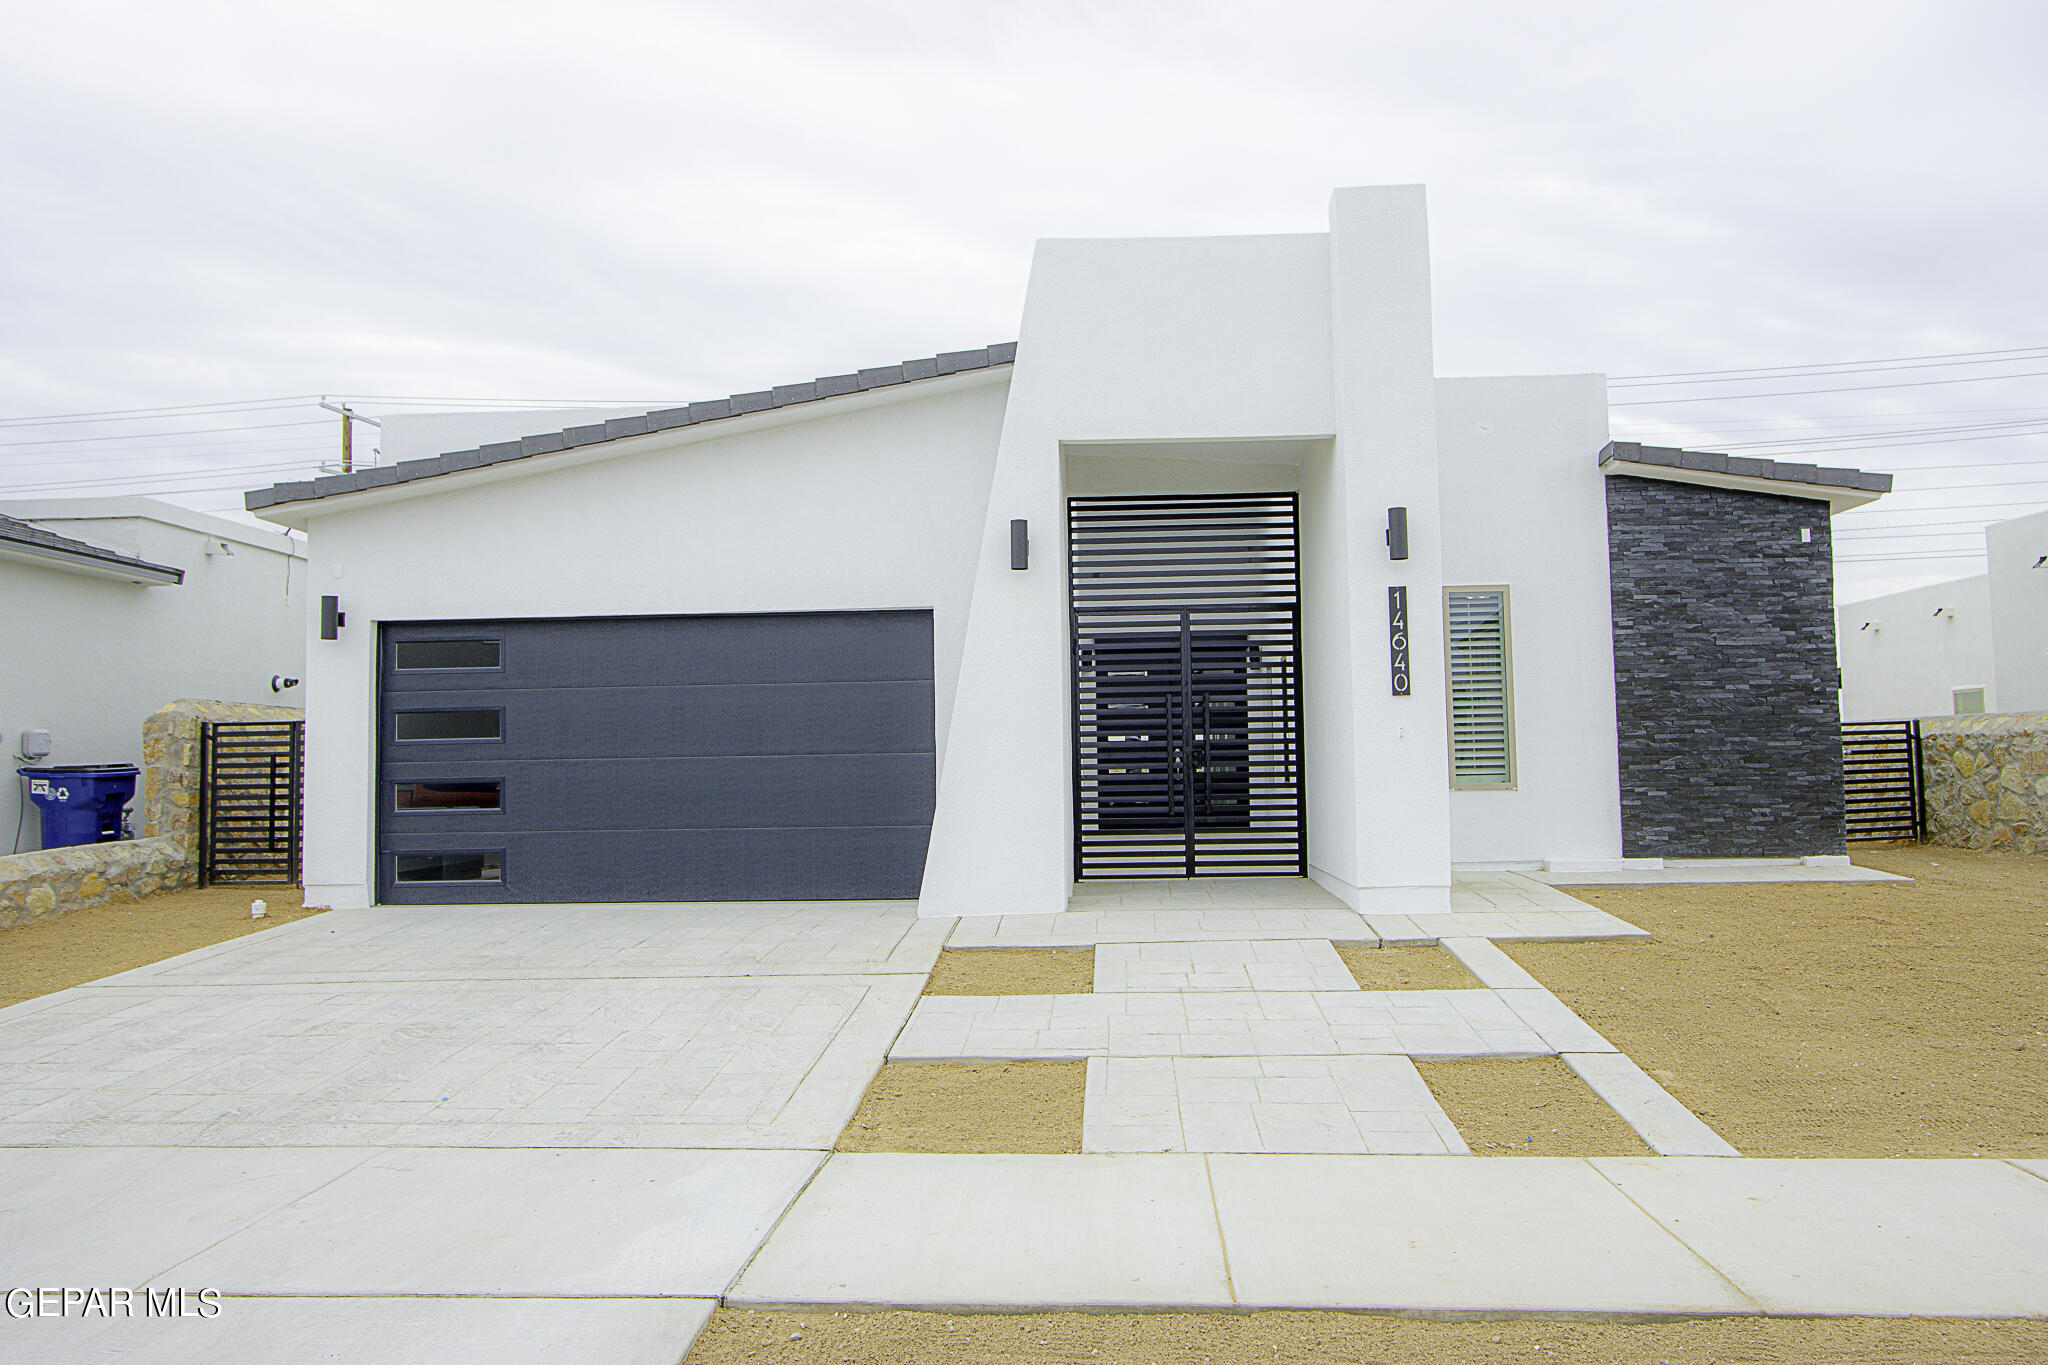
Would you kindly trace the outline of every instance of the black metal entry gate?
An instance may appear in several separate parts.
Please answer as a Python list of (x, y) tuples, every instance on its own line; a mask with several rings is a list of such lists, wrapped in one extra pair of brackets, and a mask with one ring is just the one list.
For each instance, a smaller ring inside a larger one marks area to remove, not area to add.
[(1251, 494), (1077, 496), (1068, 500), (1073, 677), (1075, 867), (1081, 878), (1306, 875), (1305, 802), (1302, 772), (1298, 523), (1296, 494)]
[(301, 874), (304, 730), (302, 721), (201, 723), (200, 885), (228, 882), (298, 884)]
[(1846, 838), (1850, 841), (1926, 839), (1926, 818), (1922, 771), (1922, 737), (1918, 720), (1882, 722), (1843, 722), (1842, 727)]

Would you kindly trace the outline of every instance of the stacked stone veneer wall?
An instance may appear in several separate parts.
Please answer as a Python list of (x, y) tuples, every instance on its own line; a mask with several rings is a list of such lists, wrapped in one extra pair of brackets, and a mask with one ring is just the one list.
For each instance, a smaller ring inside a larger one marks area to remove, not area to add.
[(143, 727), (144, 771), (141, 795), (143, 838), (0, 857), (0, 929), (102, 904), (131, 901), (196, 885), (199, 847), (200, 768), (199, 727), (202, 721), (298, 720), (304, 714), (295, 708), (184, 700), (162, 708), (147, 719)]
[(1612, 475), (1606, 481), (1624, 853), (1633, 857), (1778, 857), (1841, 854), (1846, 852), (1829, 508), (1821, 501)]
[(1921, 722), (1923, 775), (1926, 794), (1929, 838), (1935, 843), (1951, 846), (2048, 854), (2048, 712), (1929, 718)]

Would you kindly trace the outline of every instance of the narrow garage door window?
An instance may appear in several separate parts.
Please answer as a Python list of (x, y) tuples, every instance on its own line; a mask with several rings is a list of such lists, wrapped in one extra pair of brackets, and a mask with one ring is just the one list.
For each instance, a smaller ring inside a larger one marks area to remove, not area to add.
[(1455, 789), (1506, 790), (1515, 786), (1511, 655), (1508, 595), (1506, 587), (1447, 588), (1446, 601), (1452, 782)]

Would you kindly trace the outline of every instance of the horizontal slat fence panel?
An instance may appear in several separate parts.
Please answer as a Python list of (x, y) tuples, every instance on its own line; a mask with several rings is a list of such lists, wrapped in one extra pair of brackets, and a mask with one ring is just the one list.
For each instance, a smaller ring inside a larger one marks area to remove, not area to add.
[(271, 722), (201, 722), (201, 816), (200, 883), (205, 886), (224, 882), (298, 884), (301, 875), (304, 730), (302, 721)]
[(1925, 821), (1920, 722), (1910, 721), (1846, 722), (1842, 725), (1843, 763), (1847, 839), (1852, 841), (1925, 840)]
[(1304, 875), (1306, 871), (1301, 753), (1298, 521), (1295, 494), (1077, 496), (1068, 501), (1074, 708), (1075, 869), (1081, 878), (1174, 877), (1205, 875)]

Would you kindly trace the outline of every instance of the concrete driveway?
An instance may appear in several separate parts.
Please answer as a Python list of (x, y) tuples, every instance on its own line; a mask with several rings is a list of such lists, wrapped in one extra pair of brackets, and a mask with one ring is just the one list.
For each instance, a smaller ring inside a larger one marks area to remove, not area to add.
[[(0, 1011), (0, 1359), (676, 1362), (717, 1303), (945, 1308), (1316, 1307), (1448, 1313), (2037, 1315), (2048, 1311), (2048, 1162), (1744, 1160), (1493, 945), (1494, 937), (1597, 937), (1641, 932), (1527, 879), (1497, 874), (1437, 915), (1359, 917), (1299, 884), (1102, 891), (1064, 915), (920, 921), (909, 904), (461, 907), (334, 912)], [(1083, 1156), (827, 1155), (887, 1057), (1087, 1057)], [(1558, 1054), (1661, 1155), (1633, 1161), (1378, 1154), (1460, 1150), (1412, 1079), (1414, 1056)], [(956, 945), (1100, 944), (1095, 995), (918, 1001), (924, 979), (949, 935)], [(1440, 941), (1481, 983), (1477, 991), (1367, 993), (1336, 979), (1331, 940)]]
[(123, 1290), (91, 1300), (12, 1295), (0, 1324), (0, 1356), (49, 1361), (139, 1358), (272, 1361), (285, 1358), (674, 1361), (836, 1139), (910, 1011), (952, 921), (920, 921), (907, 903), (436, 907), (330, 913), (0, 1011), (0, 1289)]

